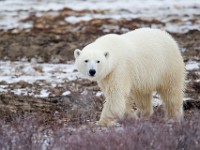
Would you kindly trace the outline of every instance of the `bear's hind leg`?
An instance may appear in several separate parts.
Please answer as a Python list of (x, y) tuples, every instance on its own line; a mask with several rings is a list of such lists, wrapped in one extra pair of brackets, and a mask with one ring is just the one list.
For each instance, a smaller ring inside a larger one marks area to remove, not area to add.
[(138, 117), (137, 116), (137, 112), (133, 107), (132, 99), (131, 98), (127, 98), (126, 105), (126, 117), (130, 119), (136, 120)]
[(145, 94), (141, 93), (138, 93), (134, 94), (134, 96), (135, 99), (134, 100), (136, 104), (137, 110), (139, 114), (140, 115), (145, 117), (146, 118), (150, 118), (150, 117), (153, 113), (152, 98), (152, 93)]
[(175, 88), (168, 88), (170, 89), (160, 91), (159, 93), (165, 105), (166, 113), (167, 116), (170, 120), (170, 118), (173, 119), (180, 121), (183, 119), (183, 93), (181, 89), (179, 88), (173, 87)]

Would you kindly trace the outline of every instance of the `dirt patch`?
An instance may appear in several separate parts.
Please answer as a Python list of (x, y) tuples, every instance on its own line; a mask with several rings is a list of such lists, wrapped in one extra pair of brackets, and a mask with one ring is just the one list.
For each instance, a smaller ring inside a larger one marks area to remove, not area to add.
[(196, 30), (190, 30), (190, 31), (184, 34), (174, 34), (174, 36), (178, 42), (181, 48), (185, 50), (183, 53), (183, 55), (185, 62), (189, 60), (195, 60), (199, 62), (200, 60), (200, 31)]
[[(120, 20), (120, 21), (109, 19), (94, 19), (87, 22), (82, 22), (74, 24), (66, 24), (63, 29), (61, 27), (55, 28), (43, 28), (39, 29), (35, 27), (29, 32), (21, 31), (20, 33), (14, 34), (7, 32), (8, 33), (1, 32), (0, 45), (0, 58), (6, 60), (6, 59), (15, 60), (19, 60), (26, 57), (29, 61), (31, 58), (35, 58), (39, 59), (39, 62), (65, 62), (73, 59), (73, 51), (77, 48), (82, 48), (89, 43), (93, 41), (98, 37), (104, 34), (109, 33), (123, 33), (127, 31), (135, 29), (141, 26), (153, 26), (153, 24), (158, 24), (162, 25), (162, 23), (156, 20), (150, 20), (152, 21), (138, 19), (128, 20)], [(200, 43), (198, 42), (200, 39), (200, 31), (194, 30), (184, 34), (173, 34), (179, 44), (181, 48), (186, 49), (183, 55), (186, 62), (189, 59), (194, 59), (199, 61), (200, 56), (199, 51)], [(60, 30), (58, 32), (54, 30)]]
[[(39, 59), (39, 62), (63, 62), (73, 60), (73, 51), (77, 48), (82, 48), (89, 43), (93, 41), (98, 37), (104, 34), (111, 33), (116, 33), (120, 34), (143, 26), (150, 27), (156, 25), (161, 27), (165, 25), (165, 24), (158, 20), (154, 19), (151, 20), (143, 19), (117, 20), (108, 18), (102, 19), (92, 19), (88, 21), (81, 21), (76, 23), (72, 23), (65, 21), (65, 18), (69, 16), (80, 17), (86, 14), (102, 14), (106, 13), (106, 10), (102, 11), (92, 10), (87, 10), (77, 11), (68, 8), (58, 11), (56, 16), (48, 15), (48, 13), (56, 13), (50, 11), (45, 13), (39, 17), (35, 14), (31, 14), (30, 16), (25, 19), (21, 20), (21, 22), (26, 23), (32, 23), (33, 25), (30, 29), (11, 29), (6, 32), (0, 30), (0, 59), (19, 60), (26, 57), (29, 61), (31, 58), (35, 58)], [(17, 34), (13, 31), (18, 30)]]
[[(46, 114), (51, 121), (51, 118), (58, 118), (60, 117), (66, 120), (67, 125), (73, 124), (74, 125), (86, 124), (94, 122), (99, 118), (103, 105), (104, 97), (102, 96), (96, 96), (96, 93), (100, 90), (96, 83), (91, 81), (82, 79), (77, 80), (68, 82), (59, 87), (55, 87), (50, 89), (56, 95), (52, 96), (51, 95), (47, 98), (42, 98), (30, 96), (20, 96), (16, 95), (11, 92), (4, 94), (0, 94), (0, 110), (1, 118), (3, 118), (9, 122), (12, 121), (13, 116), (20, 116), (24, 114), (29, 114), (29, 115), (41, 113)], [(14, 84), (10, 84), (13, 88), (17, 87), (30, 86), (37, 89), (41, 89), (42, 85), (35, 83), (33, 85), (25, 82), (19, 82)], [(61, 95), (67, 88), (70, 92), (71, 90), (70, 95), (62, 96)], [(5, 84), (7, 83), (2, 83)]]
[(28, 96), (19, 96), (8, 94), (10, 95), (1, 95), (0, 98), (0, 109), (1, 119), (3, 119), (7, 122), (12, 122), (15, 117), (23, 116), (26, 115), (43, 114), (48, 117), (45, 119), (51, 122), (56, 119), (62, 118), (62, 120), (65, 120), (65, 124), (68, 125), (78, 125), (91, 123), (96, 121), (100, 114), (100, 110), (102, 109), (102, 99), (91, 95), (85, 95), (83, 96), (78, 93), (72, 93), (70, 96), (42, 98), (36, 98)]

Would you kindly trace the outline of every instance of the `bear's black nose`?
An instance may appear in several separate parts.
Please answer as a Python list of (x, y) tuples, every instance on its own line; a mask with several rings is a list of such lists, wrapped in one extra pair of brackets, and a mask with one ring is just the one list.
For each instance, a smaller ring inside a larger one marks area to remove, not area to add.
[(92, 69), (90, 69), (89, 72), (90, 76), (94, 76), (96, 72), (96, 70)]

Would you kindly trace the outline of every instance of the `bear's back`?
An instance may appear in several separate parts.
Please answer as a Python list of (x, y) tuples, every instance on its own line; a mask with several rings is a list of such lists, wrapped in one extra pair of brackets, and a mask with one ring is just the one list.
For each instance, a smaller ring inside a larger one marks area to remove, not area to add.
[(157, 63), (165, 61), (164, 65), (170, 66), (169, 64), (173, 63), (174, 64), (172, 61), (180, 60), (182, 59), (178, 46), (176, 42), (167, 32), (156, 29), (144, 28), (140, 28), (122, 35), (121, 36), (122, 38), (127, 40), (133, 48), (132, 52), (133, 54), (131, 55), (138, 55), (138, 57), (146, 59), (148, 59), (147, 61), (149, 61), (149, 59), (155, 60), (156, 60)]
[[(166, 32), (157, 29), (141, 28), (142, 29), (137, 29), (135, 30), (122, 35), (121, 36), (132, 44), (134, 49), (130, 55), (135, 56), (135, 60), (137, 65), (137, 72), (140, 72), (140, 78), (145, 79), (149, 79), (145, 81), (147, 82), (155, 81), (159, 82), (163, 79), (162, 77), (168, 74), (170, 76), (179, 72), (184, 75), (184, 65), (182, 57), (177, 44), (175, 40)], [(151, 73), (150, 77), (149, 73)], [(155, 77), (157, 77), (156, 81)], [(137, 80), (140, 81), (140, 79)]]
[(136, 47), (140, 47), (142, 48), (137, 50), (144, 50), (148, 49), (149, 51), (159, 53), (159, 51), (166, 51), (163, 53), (172, 53), (176, 55), (180, 55), (179, 49), (177, 44), (175, 40), (173, 39), (171, 35), (170, 35), (166, 32), (158, 29), (142, 28), (140, 28), (122, 35), (121, 36), (132, 44)]

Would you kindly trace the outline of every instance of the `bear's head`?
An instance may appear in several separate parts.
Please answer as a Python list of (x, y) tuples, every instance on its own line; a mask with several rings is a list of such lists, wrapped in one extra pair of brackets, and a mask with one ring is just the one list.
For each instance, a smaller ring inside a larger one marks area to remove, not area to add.
[(82, 51), (78, 49), (77, 48), (74, 52), (75, 62), (75, 64), (79, 72), (80, 72), (84, 75), (89, 79), (95, 81), (101, 80), (106, 75), (108, 62), (109, 53), (101, 51), (84, 48)]

